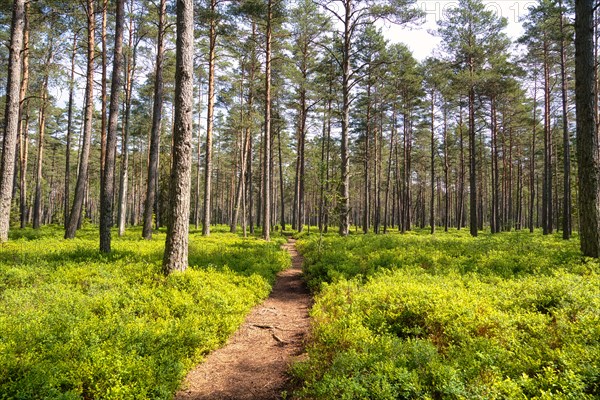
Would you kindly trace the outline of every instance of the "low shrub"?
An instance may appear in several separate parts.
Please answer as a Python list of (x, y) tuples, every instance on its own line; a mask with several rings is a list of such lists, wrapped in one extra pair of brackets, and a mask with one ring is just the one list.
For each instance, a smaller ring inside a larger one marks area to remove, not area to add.
[(582, 259), (577, 250), (577, 242), (565, 242), (557, 238), (517, 233), (471, 238), (455, 231), (448, 234), (427, 235), (423, 233), (405, 235), (305, 238), (300, 246), (305, 256), (307, 276), (317, 294), (312, 314), (314, 325), (308, 360), (294, 365), (293, 373), (301, 387), (296, 394), (301, 399), (594, 399), (600, 397), (600, 278), (597, 261)]
[(267, 296), (276, 272), (290, 265), (289, 255), (278, 248), (282, 238), (269, 243), (253, 238), (244, 239), (237, 235), (216, 232), (206, 239), (193, 232), (190, 238), (190, 269), (164, 277), (160, 271), (165, 233), (156, 234), (151, 241), (141, 240), (141, 230), (133, 229), (122, 238), (113, 238), (113, 253), (101, 256), (97, 250), (97, 230), (91, 227), (79, 232), (77, 239), (67, 241), (60, 238), (61, 228), (48, 227), (38, 231), (16, 231), (0, 251), (0, 399), (171, 399), (188, 370), (210, 351), (220, 346), (238, 328), (248, 310)]

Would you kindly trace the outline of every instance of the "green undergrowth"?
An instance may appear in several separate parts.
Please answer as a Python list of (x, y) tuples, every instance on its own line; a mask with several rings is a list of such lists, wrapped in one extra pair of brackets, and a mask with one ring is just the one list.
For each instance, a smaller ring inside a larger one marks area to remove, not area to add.
[(600, 399), (600, 275), (597, 261), (580, 257), (577, 240), (566, 242), (556, 236), (522, 233), (485, 234), (473, 239), (465, 232), (453, 231), (432, 236), (424, 232), (385, 235), (326, 236), (306, 235), (297, 243), (305, 258), (305, 273), (312, 289), (317, 292), (312, 314), (314, 325), (308, 360), (294, 365), (293, 372), (300, 388), (295, 394), (299, 398), (320, 399)]
[(98, 254), (98, 230), (91, 227), (81, 230), (74, 240), (63, 240), (60, 227), (47, 227), (38, 231), (30, 230), (14, 231), (9, 242), (0, 246), (0, 399), (171, 399), (187, 371), (210, 351), (220, 346), (239, 325), (249, 310), (268, 295), (276, 272), (290, 265), (289, 255), (278, 248), (284, 239), (276, 238), (270, 243), (254, 238), (244, 239), (237, 235), (217, 231), (208, 238), (201, 237), (199, 232), (190, 233), (190, 268), (184, 273), (176, 273), (166, 277), (160, 272), (165, 233), (157, 233), (151, 241), (141, 240), (141, 229), (131, 229), (123, 238), (113, 237), (113, 252), (109, 255)]

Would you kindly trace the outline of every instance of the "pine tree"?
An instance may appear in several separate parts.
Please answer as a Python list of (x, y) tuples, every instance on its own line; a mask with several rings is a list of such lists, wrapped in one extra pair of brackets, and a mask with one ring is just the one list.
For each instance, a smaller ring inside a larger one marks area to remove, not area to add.
[(25, 0), (14, 0), (11, 27), (11, 35), (9, 51), (7, 93), (2, 151), (0, 162), (0, 242), (8, 241), (8, 233), (10, 225), (10, 215), (14, 178), (15, 159), (19, 114), (19, 98), (22, 64), (22, 53), (25, 11)]
[(169, 207), (166, 242), (163, 263), (163, 272), (167, 274), (177, 271), (184, 271), (188, 264), (188, 242), (191, 182), (191, 143), (193, 119), (192, 115), (193, 105), (193, 63), (194, 33), (193, 0), (177, 0), (176, 78), (175, 95), (175, 119), (174, 126), (171, 176), (169, 192)]

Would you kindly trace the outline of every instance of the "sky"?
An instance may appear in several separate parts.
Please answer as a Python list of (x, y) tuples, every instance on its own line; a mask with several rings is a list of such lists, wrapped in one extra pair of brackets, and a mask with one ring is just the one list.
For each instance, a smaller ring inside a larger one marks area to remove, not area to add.
[[(383, 30), (384, 36), (392, 42), (402, 42), (406, 44), (417, 60), (421, 60), (433, 54), (434, 50), (439, 47), (440, 39), (431, 33), (437, 29), (437, 21), (443, 19), (444, 12), (449, 8), (458, 6), (458, 2), (454, 0), (417, 0), (416, 4), (425, 14), (424, 24), (414, 27), (400, 27), (392, 25), (388, 23), (381, 23), (380, 26)], [(508, 23), (506, 30), (507, 35), (515, 41), (523, 32), (522, 25), (520, 19), (526, 15), (528, 7), (537, 4), (533, 1), (527, 0), (484, 0), (483, 2), (487, 9), (494, 11), (498, 15), (506, 18)]]

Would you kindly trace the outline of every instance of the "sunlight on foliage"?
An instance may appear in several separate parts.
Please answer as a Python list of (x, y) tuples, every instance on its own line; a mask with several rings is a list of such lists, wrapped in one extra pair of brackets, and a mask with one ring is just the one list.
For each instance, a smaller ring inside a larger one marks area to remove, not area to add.
[(27, 230), (14, 232), (11, 241), (0, 247), (0, 399), (60, 398), (65, 399), (95, 398), (100, 399), (171, 399), (187, 371), (210, 351), (220, 346), (238, 327), (249, 310), (268, 295), (276, 272), (290, 266), (289, 255), (278, 248), (283, 239), (276, 239), (271, 243), (226, 233), (215, 233), (205, 239), (195, 232), (190, 235), (190, 269), (166, 277), (160, 272), (165, 235), (159, 232), (152, 241), (142, 240), (140, 229), (131, 229), (124, 238), (114, 238), (112, 255), (100, 255), (97, 249), (97, 229), (87, 228), (80, 232), (76, 240), (62, 240), (62, 228), (48, 226), (39, 231)]
[(296, 393), (300, 398), (319, 399), (592, 399), (600, 397), (600, 275), (597, 261), (580, 257), (577, 241), (564, 242), (557, 237), (544, 237), (538, 234), (509, 233), (471, 238), (468, 233), (455, 231), (447, 234), (410, 233), (405, 235), (334, 237), (307, 236), (299, 243), (306, 260), (305, 269), (310, 286), (317, 291), (316, 302), (312, 312), (314, 340), (310, 347), (308, 361), (296, 364), (293, 373), (303, 387)]

